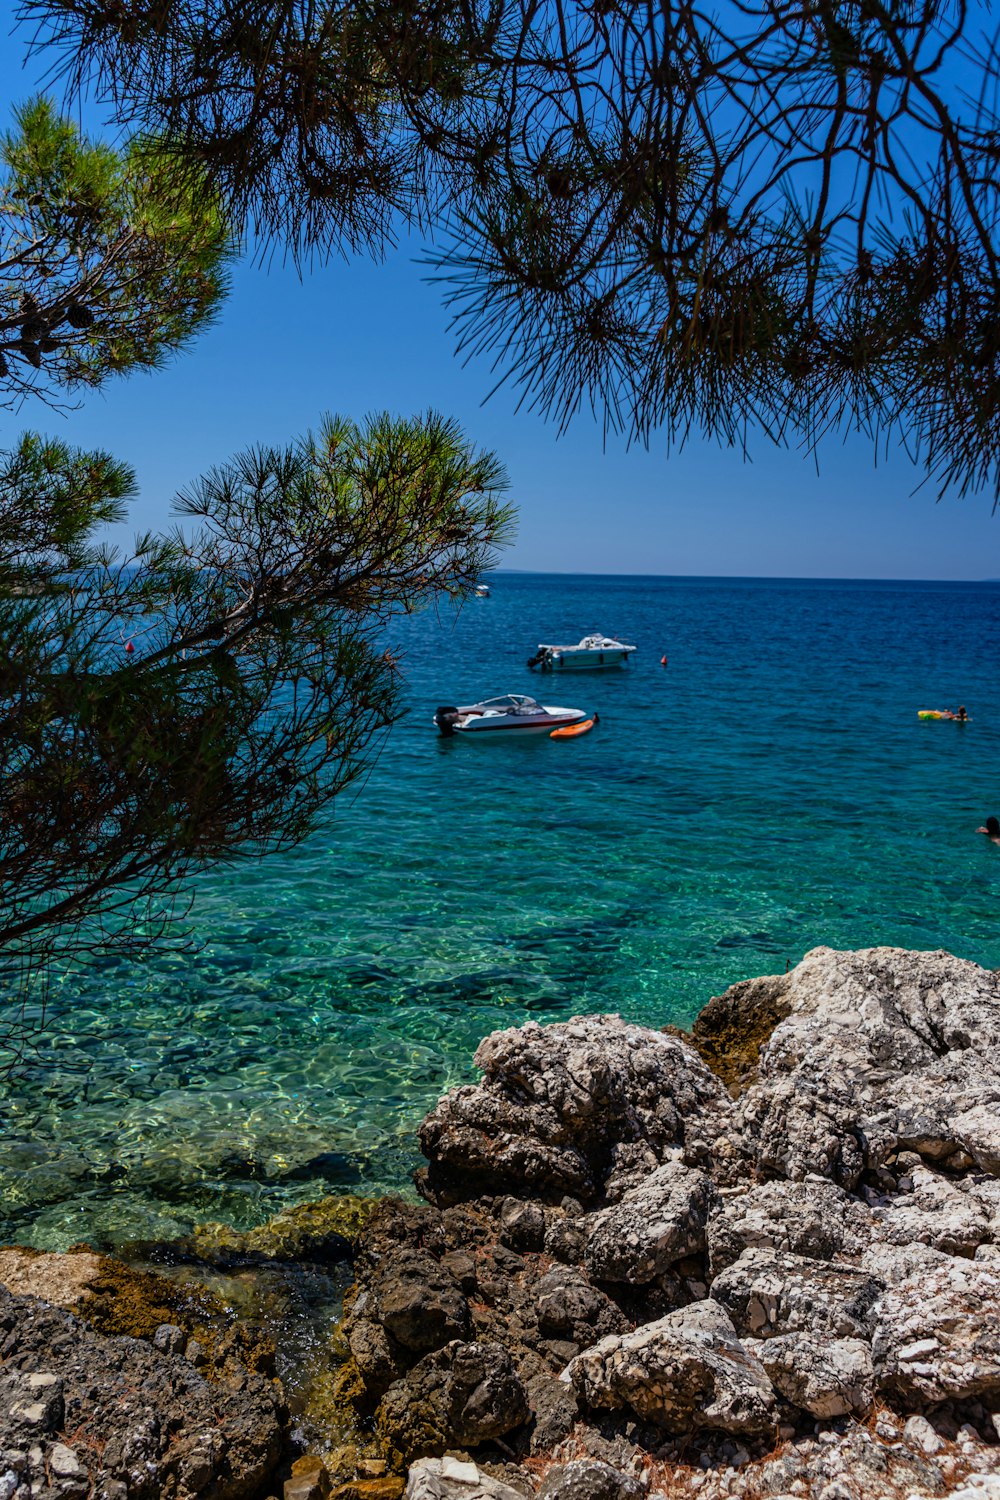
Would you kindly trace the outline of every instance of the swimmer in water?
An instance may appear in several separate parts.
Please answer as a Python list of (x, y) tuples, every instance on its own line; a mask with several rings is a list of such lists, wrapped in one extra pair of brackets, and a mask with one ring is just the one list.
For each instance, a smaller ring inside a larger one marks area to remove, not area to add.
[(989, 816), (986, 820), (985, 825), (975, 830), (979, 833), (987, 835), (993, 841), (1000, 842), (1000, 820), (995, 816)]

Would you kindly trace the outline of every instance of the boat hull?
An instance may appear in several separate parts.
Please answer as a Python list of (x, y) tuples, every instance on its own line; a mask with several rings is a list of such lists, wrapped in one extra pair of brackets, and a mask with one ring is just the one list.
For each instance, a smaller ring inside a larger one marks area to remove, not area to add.
[(627, 663), (629, 652), (622, 650), (582, 651), (568, 651), (554, 653), (548, 662), (544, 664), (543, 669), (550, 670), (577, 671), (594, 671), (620, 668)]
[(522, 738), (549, 734), (555, 729), (575, 725), (587, 717), (583, 710), (556, 716), (548, 716), (543, 719), (518, 721), (515, 717), (478, 715), (455, 724), (453, 732), (467, 737), (490, 738), (510, 737)]

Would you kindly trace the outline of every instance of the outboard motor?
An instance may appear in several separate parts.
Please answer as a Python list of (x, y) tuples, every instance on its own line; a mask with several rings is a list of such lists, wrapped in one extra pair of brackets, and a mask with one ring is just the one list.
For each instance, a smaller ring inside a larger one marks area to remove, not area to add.
[(454, 726), (459, 716), (459, 710), (454, 706), (439, 706), (434, 715), (434, 722), (443, 736), (454, 735)]
[(527, 660), (527, 665), (529, 669), (533, 669), (544, 661), (547, 653), (544, 649), (540, 649), (536, 654)]

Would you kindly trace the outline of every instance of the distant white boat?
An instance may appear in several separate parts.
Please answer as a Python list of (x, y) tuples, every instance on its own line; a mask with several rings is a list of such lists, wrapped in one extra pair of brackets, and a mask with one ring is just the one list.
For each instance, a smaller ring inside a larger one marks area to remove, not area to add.
[(583, 722), (589, 716), (581, 709), (543, 705), (527, 695), (511, 694), (488, 699), (469, 706), (441, 706), (434, 715), (434, 723), (443, 735), (472, 734), (479, 736), (502, 733), (523, 735), (547, 733), (554, 729)]
[(528, 666), (542, 670), (597, 670), (625, 665), (636, 647), (614, 638), (595, 633), (585, 636), (576, 645), (539, 644), (536, 655), (528, 660)]
[(477, 597), (486, 598), (490, 598), (490, 587), (485, 583), (480, 583), (475, 586), (474, 592)]

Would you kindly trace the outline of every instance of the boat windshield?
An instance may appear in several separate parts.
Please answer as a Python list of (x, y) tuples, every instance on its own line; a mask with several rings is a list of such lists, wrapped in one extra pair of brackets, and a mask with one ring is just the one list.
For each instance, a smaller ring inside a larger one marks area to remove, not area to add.
[(534, 699), (525, 695), (505, 695), (481, 701), (479, 707), (483, 709), (492, 709), (514, 714), (531, 714), (543, 712), (542, 706)]

